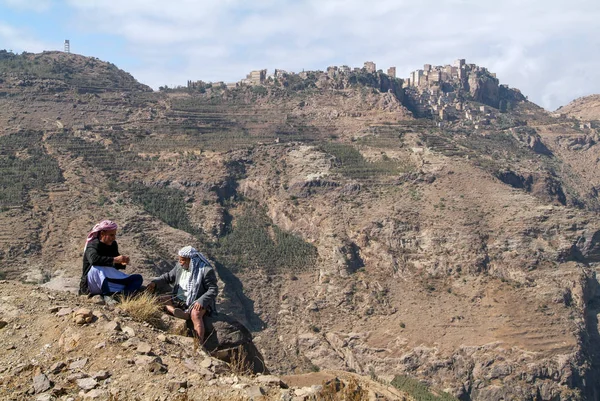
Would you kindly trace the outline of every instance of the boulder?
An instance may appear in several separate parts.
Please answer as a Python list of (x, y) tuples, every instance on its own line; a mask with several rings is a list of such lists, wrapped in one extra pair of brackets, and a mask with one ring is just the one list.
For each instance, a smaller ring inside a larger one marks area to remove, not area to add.
[(203, 345), (206, 350), (213, 356), (226, 362), (231, 363), (234, 361), (240, 362), (255, 374), (259, 373), (268, 374), (268, 370), (264, 362), (264, 358), (253, 343), (251, 333), (245, 326), (235, 319), (224, 314), (218, 314), (216, 313), (210, 316), (205, 316), (204, 320), (205, 328), (205, 341)]

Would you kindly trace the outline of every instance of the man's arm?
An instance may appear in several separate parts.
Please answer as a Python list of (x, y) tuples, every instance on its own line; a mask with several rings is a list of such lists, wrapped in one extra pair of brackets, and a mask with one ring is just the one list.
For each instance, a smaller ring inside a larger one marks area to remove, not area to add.
[(217, 279), (216, 274), (214, 268), (210, 267), (205, 267), (207, 270), (203, 277), (202, 281), (204, 286), (208, 290), (195, 302), (200, 304), (204, 309), (213, 305), (217, 295), (218, 295), (218, 290)]
[(153, 281), (150, 282), (155, 284), (155, 286), (172, 285), (175, 283), (177, 272), (177, 267), (176, 265), (173, 269), (152, 280)]

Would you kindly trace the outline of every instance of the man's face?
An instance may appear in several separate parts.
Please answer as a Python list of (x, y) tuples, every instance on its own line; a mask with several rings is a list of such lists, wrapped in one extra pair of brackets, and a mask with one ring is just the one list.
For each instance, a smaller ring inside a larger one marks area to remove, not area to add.
[(116, 238), (116, 234), (117, 230), (111, 230), (107, 231), (101, 231), (99, 234), (99, 241), (107, 245), (110, 245), (114, 242)]
[(189, 268), (190, 262), (190, 258), (183, 257), (179, 256), (179, 263), (182, 267), (184, 269), (188, 270)]

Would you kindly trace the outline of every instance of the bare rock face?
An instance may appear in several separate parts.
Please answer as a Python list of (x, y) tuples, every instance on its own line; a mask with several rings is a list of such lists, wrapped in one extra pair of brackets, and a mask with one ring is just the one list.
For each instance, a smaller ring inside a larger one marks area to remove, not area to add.
[(468, 83), (469, 91), (474, 100), (493, 107), (498, 108), (500, 100), (499, 95), (499, 80), (487, 74), (472, 73), (469, 74)]

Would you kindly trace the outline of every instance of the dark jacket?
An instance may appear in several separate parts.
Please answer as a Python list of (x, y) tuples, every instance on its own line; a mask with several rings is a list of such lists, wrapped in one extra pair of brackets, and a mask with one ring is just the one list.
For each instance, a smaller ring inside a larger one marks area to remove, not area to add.
[[(200, 268), (200, 285), (201, 287), (198, 292), (198, 297), (189, 305), (187, 305), (188, 309), (194, 303), (198, 302), (201, 306), (209, 312), (216, 312), (216, 297), (218, 293), (217, 277), (214, 268), (208, 265)], [(177, 295), (179, 287), (176, 283), (177, 278), (182, 268), (178, 263), (171, 271), (165, 273), (152, 281), (156, 283), (158, 287), (166, 284), (174, 286), (172, 293), (173, 295)]]
[(92, 265), (99, 266), (110, 266), (121, 270), (126, 268), (126, 266), (121, 264), (114, 264), (114, 258), (120, 256), (117, 243), (115, 240), (110, 246), (101, 242), (96, 238), (88, 243), (83, 256), (83, 266), (79, 289), (79, 295), (89, 294), (87, 279), (87, 275)]

